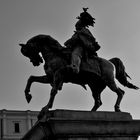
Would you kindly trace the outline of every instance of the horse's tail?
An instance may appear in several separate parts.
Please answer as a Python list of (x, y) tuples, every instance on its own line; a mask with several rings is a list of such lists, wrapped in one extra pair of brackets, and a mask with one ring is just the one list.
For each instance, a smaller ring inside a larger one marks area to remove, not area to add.
[(108, 61), (112, 62), (115, 66), (116, 70), (116, 78), (122, 85), (127, 87), (130, 88), (135, 89), (139, 89), (139, 88), (128, 81), (127, 82), (127, 77), (131, 79), (129, 75), (125, 72), (125, 66), (124, 66), (122, 61), (118, 58), (113, 58)]

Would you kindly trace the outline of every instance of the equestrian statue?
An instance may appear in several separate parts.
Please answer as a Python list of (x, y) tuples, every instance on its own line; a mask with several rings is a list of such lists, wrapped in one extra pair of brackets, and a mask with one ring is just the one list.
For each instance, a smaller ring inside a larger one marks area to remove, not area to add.
[(40, 116), (41, 116), (51, 108), (52, 108), (55, 97), (58, 91), (62, 89), (64, 83), (71, 83), (81, 85), (86, 91), (86, 84), (91, 89), (92, 95), (95, 101), (92, 111), (95, 111), (102, 105), (101, 96), (102, 91), (108, 86), (111, 90), (117, 94), (117, 99), (114, 107), (116, 112), (120, 112), (120, 104), (122, 99), (125, 92), (120, 88), (116, 85), (115, 78), (124, 86), (133, 89), (140, 89), (133, 84), (129, 82), (127, 78), (131, 77), (126, 73), (124, 65), (122, 61), (118, 58), (114, 58), (107, 60), (98, 56), (97, 52), (101, 47), (91, 33), (88, 28), (90, 26), (94, 27), (95, 20), (87, 11), (88, 8), (83, 8), (83, 12), (77, 17), (78, 21), (75, 25), (75, 31), (71, 38), (66, 41), (63, 46), (56, 40), (49, 35), (39, 35), (35, 36), (28, 40), (26, 44), (20, 44), (21, 48), (21, 52), (24, 56), (28, 57), (34, 66), (38, 66), (44, 62), (45, 75), (41, 76), (30, 76), (27, 83), (25, 90), (25, 96), (28, 103), (29, 103), (32, 97), (30, 93), (30, 89), (33, 82), (37, 82), (41, 83), (50, 84), (52, 88), (50, 94), (50, 98), (48, 104), (41, 109)]

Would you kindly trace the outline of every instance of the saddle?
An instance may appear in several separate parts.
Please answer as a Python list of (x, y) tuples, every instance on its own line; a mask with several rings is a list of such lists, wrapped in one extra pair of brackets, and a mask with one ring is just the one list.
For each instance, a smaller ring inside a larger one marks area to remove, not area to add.
[(101, 76), (101, 70), (99, 60), (100, 62), (100, 58), (96, 56), (94, 56), (90, 58), (83, 59), (81, 62), (80, 70), (86, 71), (94, 73), (99, 76)]

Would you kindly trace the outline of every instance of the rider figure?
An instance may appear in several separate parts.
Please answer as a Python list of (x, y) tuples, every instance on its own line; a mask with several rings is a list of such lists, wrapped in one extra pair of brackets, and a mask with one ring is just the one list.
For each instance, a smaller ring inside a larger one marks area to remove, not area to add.
[(86, 59), (87, 58), (91, 56), (97, 56), (96, 50), (97, 52), (100, 48), (99, 44), (98, 43), (91, 33), (88, 28), (89, 26), (93, 26), (94, 28), (94, 20), (95, 20), (87, 11), (88, 8), (83, 8), (84, 12), (81, 13), (79, 17), (77, 17), (78, 21), (75, 25), (76, 30), (73, 36), (63, 44), (68, 48), (72, 49), (71, 64), (70, 66), (73, 70), (73, 72), (78, 73), (79, 73), (80, 69), (81, 59), (82, 59), (84, 55)]

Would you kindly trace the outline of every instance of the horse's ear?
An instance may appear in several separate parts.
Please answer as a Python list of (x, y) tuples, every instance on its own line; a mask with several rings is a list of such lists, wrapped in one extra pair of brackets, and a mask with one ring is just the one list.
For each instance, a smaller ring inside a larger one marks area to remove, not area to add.
[(27, 45), (25, 44), (19, 44), (19, 46), (24, 47)]
[(19, 44), (20, 47), (21, 45), (21, 52), (23, 55), (28, 57), (28, 54), (26, 44)]

